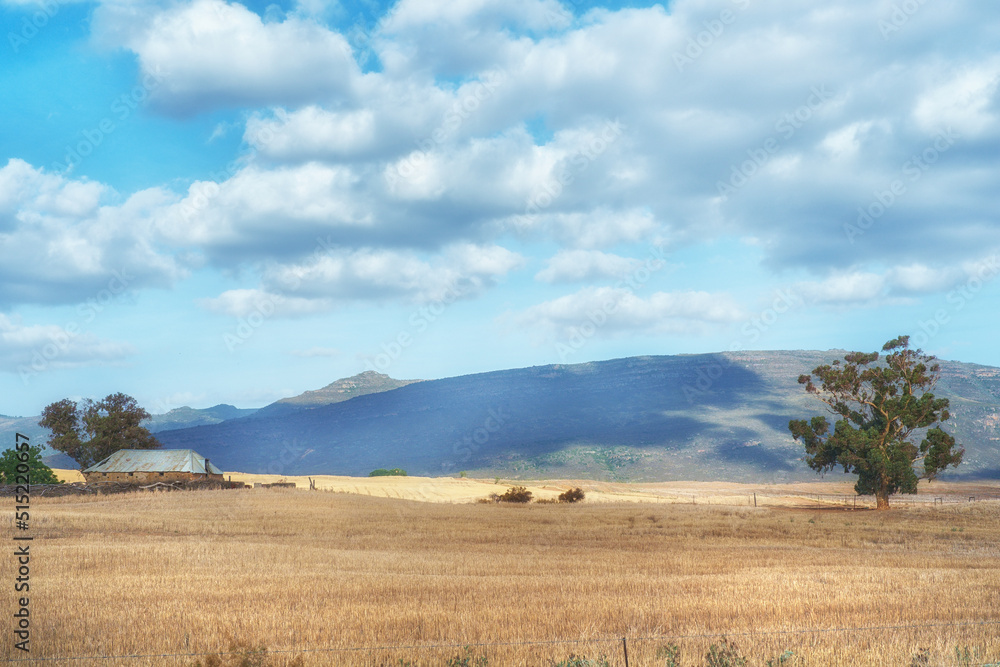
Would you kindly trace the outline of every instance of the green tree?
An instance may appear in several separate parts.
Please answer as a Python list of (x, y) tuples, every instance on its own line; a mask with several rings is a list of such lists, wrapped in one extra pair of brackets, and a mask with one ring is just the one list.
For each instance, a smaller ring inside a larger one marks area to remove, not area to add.
[(391, 476), (407, 476), (407, 472), (404, 470), (399, 468), (385, 469), (380, 468), (374, 470), (369, 473), (368, 477)]
[[(808, 465), (821, 473), (840, 465), (846, 472), (859, 475), (855, 488), (858, 494), (876, 496), (878, 509), (889, 509), (889, 496), (899, 493), (916, 494), (918, 479), (933, 479), (948, 466), (958, 466), (965, 452), (949, 434), (936, 425), (949, 419), (949, 399), (937, 398), (930, 392), (941, 374), (934, 357), (909, 348), (909, 336), (901, 336), (883, 345), (884, 363), (878, 363), (879, 353), (853, 352), (845, 355), (843, 364), (838, 360), (815, 368), (810, 375), (801, 375), (798, 380), (809, 393), (818, 396), (838, 418), (831, 432), (826, 416), (790, 421), (789, 428), (794, 438), (804, 443)], [(913, 465), (920, 460), (924, 463), (919, 477)], [(924, 436), (919, 446), (910, 441), (922, 432)]]
[(64, 453), (76, 461), (80, 461), (82, 443), (80, 438), (81, 420), (82, 416), (78, 410), (76, 402), (66, 399), (45, 406), (39, 425), (52, 430), (48, 443), (51, 448)]
[(17, 468), (18, 464), (27, 464), (30, 484), (57, 484), (62, 483), (52, 470), (43, 461), (40, 446), (30, 446), (25, 450), (17, 450), (10, 448), (0, 453), (0, 483), (7, 484), (16, 484)]
[(114, 393), (97, 402), (86, 400), (79, 405), (74, 401), (67, 399), (50, 404), (43, 411), (39, 425), (52, 431), (48, 444), (52, 448), (65, 453), (76, 461), (82, 468), (86, 468), (122, 449), (155, 449), (161, 447), (161, 443), (140, 423), (151, 415), (137, 403), (135, 399), (122, 393)]

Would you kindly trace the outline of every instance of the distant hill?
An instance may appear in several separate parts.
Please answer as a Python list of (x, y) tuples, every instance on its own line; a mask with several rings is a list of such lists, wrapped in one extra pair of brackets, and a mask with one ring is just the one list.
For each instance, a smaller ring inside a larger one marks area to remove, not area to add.
[[(581, 477), (617, 480), (683, 480), (778, 481), (817, 478), (800, 460), (803, 449), (788, 435), (787, 420), (821, 414), (825, 406), (804, 392), (796, 377), (843, 355), (843, 350), (826, 352), (790, 351), (644, 357), (571, 365), (553, 365), (424, 381), (307, 409), (267, 412), (214, 425), (157, 433), (167, 447), (193, 448), (227, 470), (259, 473), (364, 475), (376, 468), (402, 467), (411, 474), (438, 475), (467, 470), (470, 474), (533, 477)], [(1000, 477), (1000, 369), (953, 362), (942, 362), (943, 375), (935, 393), (950, 398), (953, 418), (945, 425), (967, 448), (966, 460), (959, 470), (961, 476)]]
[(17, 433), (28, 436), (32, 445), (37, 445), (43, 447), (43, 460), (52, 467), (66, 467), (66, 464), (72, 464), (75, 468), (75, 463), (68, 457), (63, 454), (48, 449), (46, 445), (49, 435), (48, 429), (37, 426), (41, 416), (25, 417), (20, 417), (0, 415), (0, 450), (4, 450), (14, 446)]
[(242, 409), (226, 404), (220, 404), (209, 408), (197, 409), (186, 406), (174, 409), (164, 414), (153, 415), (142, 424), (153, 433), (168, 430), (215, 424), (231, 419), (235, 419), (248, 416), (256, 413), (257, 409)]
[[(194, 409), (186, 406), (172, 410), (164, 414), (154, 415), (142, 424), (153, 433), (165, 430), (221, 423), (225, 420), (247, 416), (257, 411), (252, 409), (239, 409), (229, 405), (219, 405), (206, 409)], [(29, 437), (32, 444), (36, 444), (43, 447), (43, 460), (51, 467), (70, 469), (75, 469), (79, 467), (73, 460), (64, 454), (47, 447), (50, 431), (37, 425), (42, 416), (22, 417), (11, 417), (0, 415), (0, 450), (5, 449), (14, 442), (16, 432)]]
[(289, 414), (305, 409), (309, 409), (341, 402), (360, 396), (394, 390), (421, 380), (396, 380), (386, 375), (371, 371), (366, 371), (351, 377), (338, 380), (320, 389), (305, 392), (296, 396), (282, 399), (262, 408), (256, 412), (256, 417), (261, 418)]
[[(351, 377), (338, 380), (320, 389), (283, 399), (259, 409), (242, 409), (226, 404), (200, 409), (183, 406), (162, 414), (154, 414), (142, 424), (155, 434), (165, 431), (218, 424), (228, 420), (239, 419), (260, 414), (266, 417), (290, 413), (347, 400), (354, 397), (394, 389), (411, 384), (420, 380), (397, 380), (370, 370)], [(65, 454), (47, 448), (48, 430), (37, 425), (41, 416), (25, 417), (11, 417), (0, 415), (0, 436), (3, 442), (13, 442), (15, 434), (19, 432), (31, 438), (31, 443), (43, 446), (43, 460), (52, 467), (74, 469), (79, 466)]]

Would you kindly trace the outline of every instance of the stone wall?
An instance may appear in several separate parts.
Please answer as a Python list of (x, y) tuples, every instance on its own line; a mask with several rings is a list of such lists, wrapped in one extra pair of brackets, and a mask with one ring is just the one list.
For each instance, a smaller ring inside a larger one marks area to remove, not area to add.
[(150, 472), (138, 471), (133, 473), (86, 473), (85, 477), (89, 485), (100, 482), (120, 482), (140, 484), (144, 485), (159, 482), (192, 481), (206, 479), (223, 480), (223, 474), (212, 474), (208, 475), (185, 472)]

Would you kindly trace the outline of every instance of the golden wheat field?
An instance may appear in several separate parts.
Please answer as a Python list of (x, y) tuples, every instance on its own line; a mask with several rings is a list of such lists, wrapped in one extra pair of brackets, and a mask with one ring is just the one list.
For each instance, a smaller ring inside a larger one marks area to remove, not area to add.
[[(751, 665), (969, 665), (1000, 661), (1000, 507), (995, 501), (906, 508), (886, 512), (642, 502), (513, 505), (420, 502), (409, 499), (294, 489), (248, 489), (239, 491), (147, 492), (99, 497), (33, 498), (31, 512), (31, 658), (50, 658), (39, 665), (483, 665), (625, 664), (622, 637), (626, 638), (630, 665), (667, 665), (676, 646), (680, 665), (739, 664), (705, 659), (712, 645), (724, 648), (723, 635)], [(14, 558), (1, 559), (7, 610), (13, 608)], [(3, 659), (23, 658), (7, 631), (0, 652)], [(13, 500), (2, 499), (8, 535), (13, 532)], [(97, 659), (68, 659), (89, 656), (141, 656)], [(574, 654), (592, 662), (565, 663)]]

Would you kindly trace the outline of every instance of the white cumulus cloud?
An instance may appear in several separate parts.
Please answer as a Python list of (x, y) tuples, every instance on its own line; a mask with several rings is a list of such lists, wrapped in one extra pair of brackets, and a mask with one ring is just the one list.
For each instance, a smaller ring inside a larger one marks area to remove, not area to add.
[(280, 22), (266, 23), (243, 5), (219, 0), (194, 0), (169, 5), (162, 9), (154, 5), (105, 3), (95, 18), (96, 30), (103, 41), (128, 48), (136, 54), (152, 98), (162, 108), (177, 115), (186, 115), (216, 108), (298, 103), (319, 98), (328, 100), (351, 98), (353, 82), (360, 75), (348, 44), (342, 36), (307, 18), (290, 17)]
[(566, 250), (560, 252), (548, 260), (546, 267), (535, 275), (536, 280), (550, 283), (583, 281), (604, 278), (620, 278), (642, 264), (641, 260), (634, 259), (594, 250)]
[(698, 291), (676, 292), (657, 292), (646, 298), (640, 297), (627, 288), (605, 287), (587, 287), (577, 292), (535, 305), (514, 316), (514, 322), (521, 326), (535, 328), (561, 336), (569, 336), (585, 323), (591, 323), (600, 335), (614, 335), (622, 332), (650, 334), (673, 333), (695, 333), (705, 331), (709, 326), (734, 323), (745, 317), (744, 311), (730, 295)]
[(19, 374), (25, 381), (49, 370), (118, 363), (135, 354), (135, 348), (127, 343), (103, 339), (83, 330), (79, 322), (68, 326), (50, 325), (27, 325), (19, 318), (0, 313), (0, 370)]

